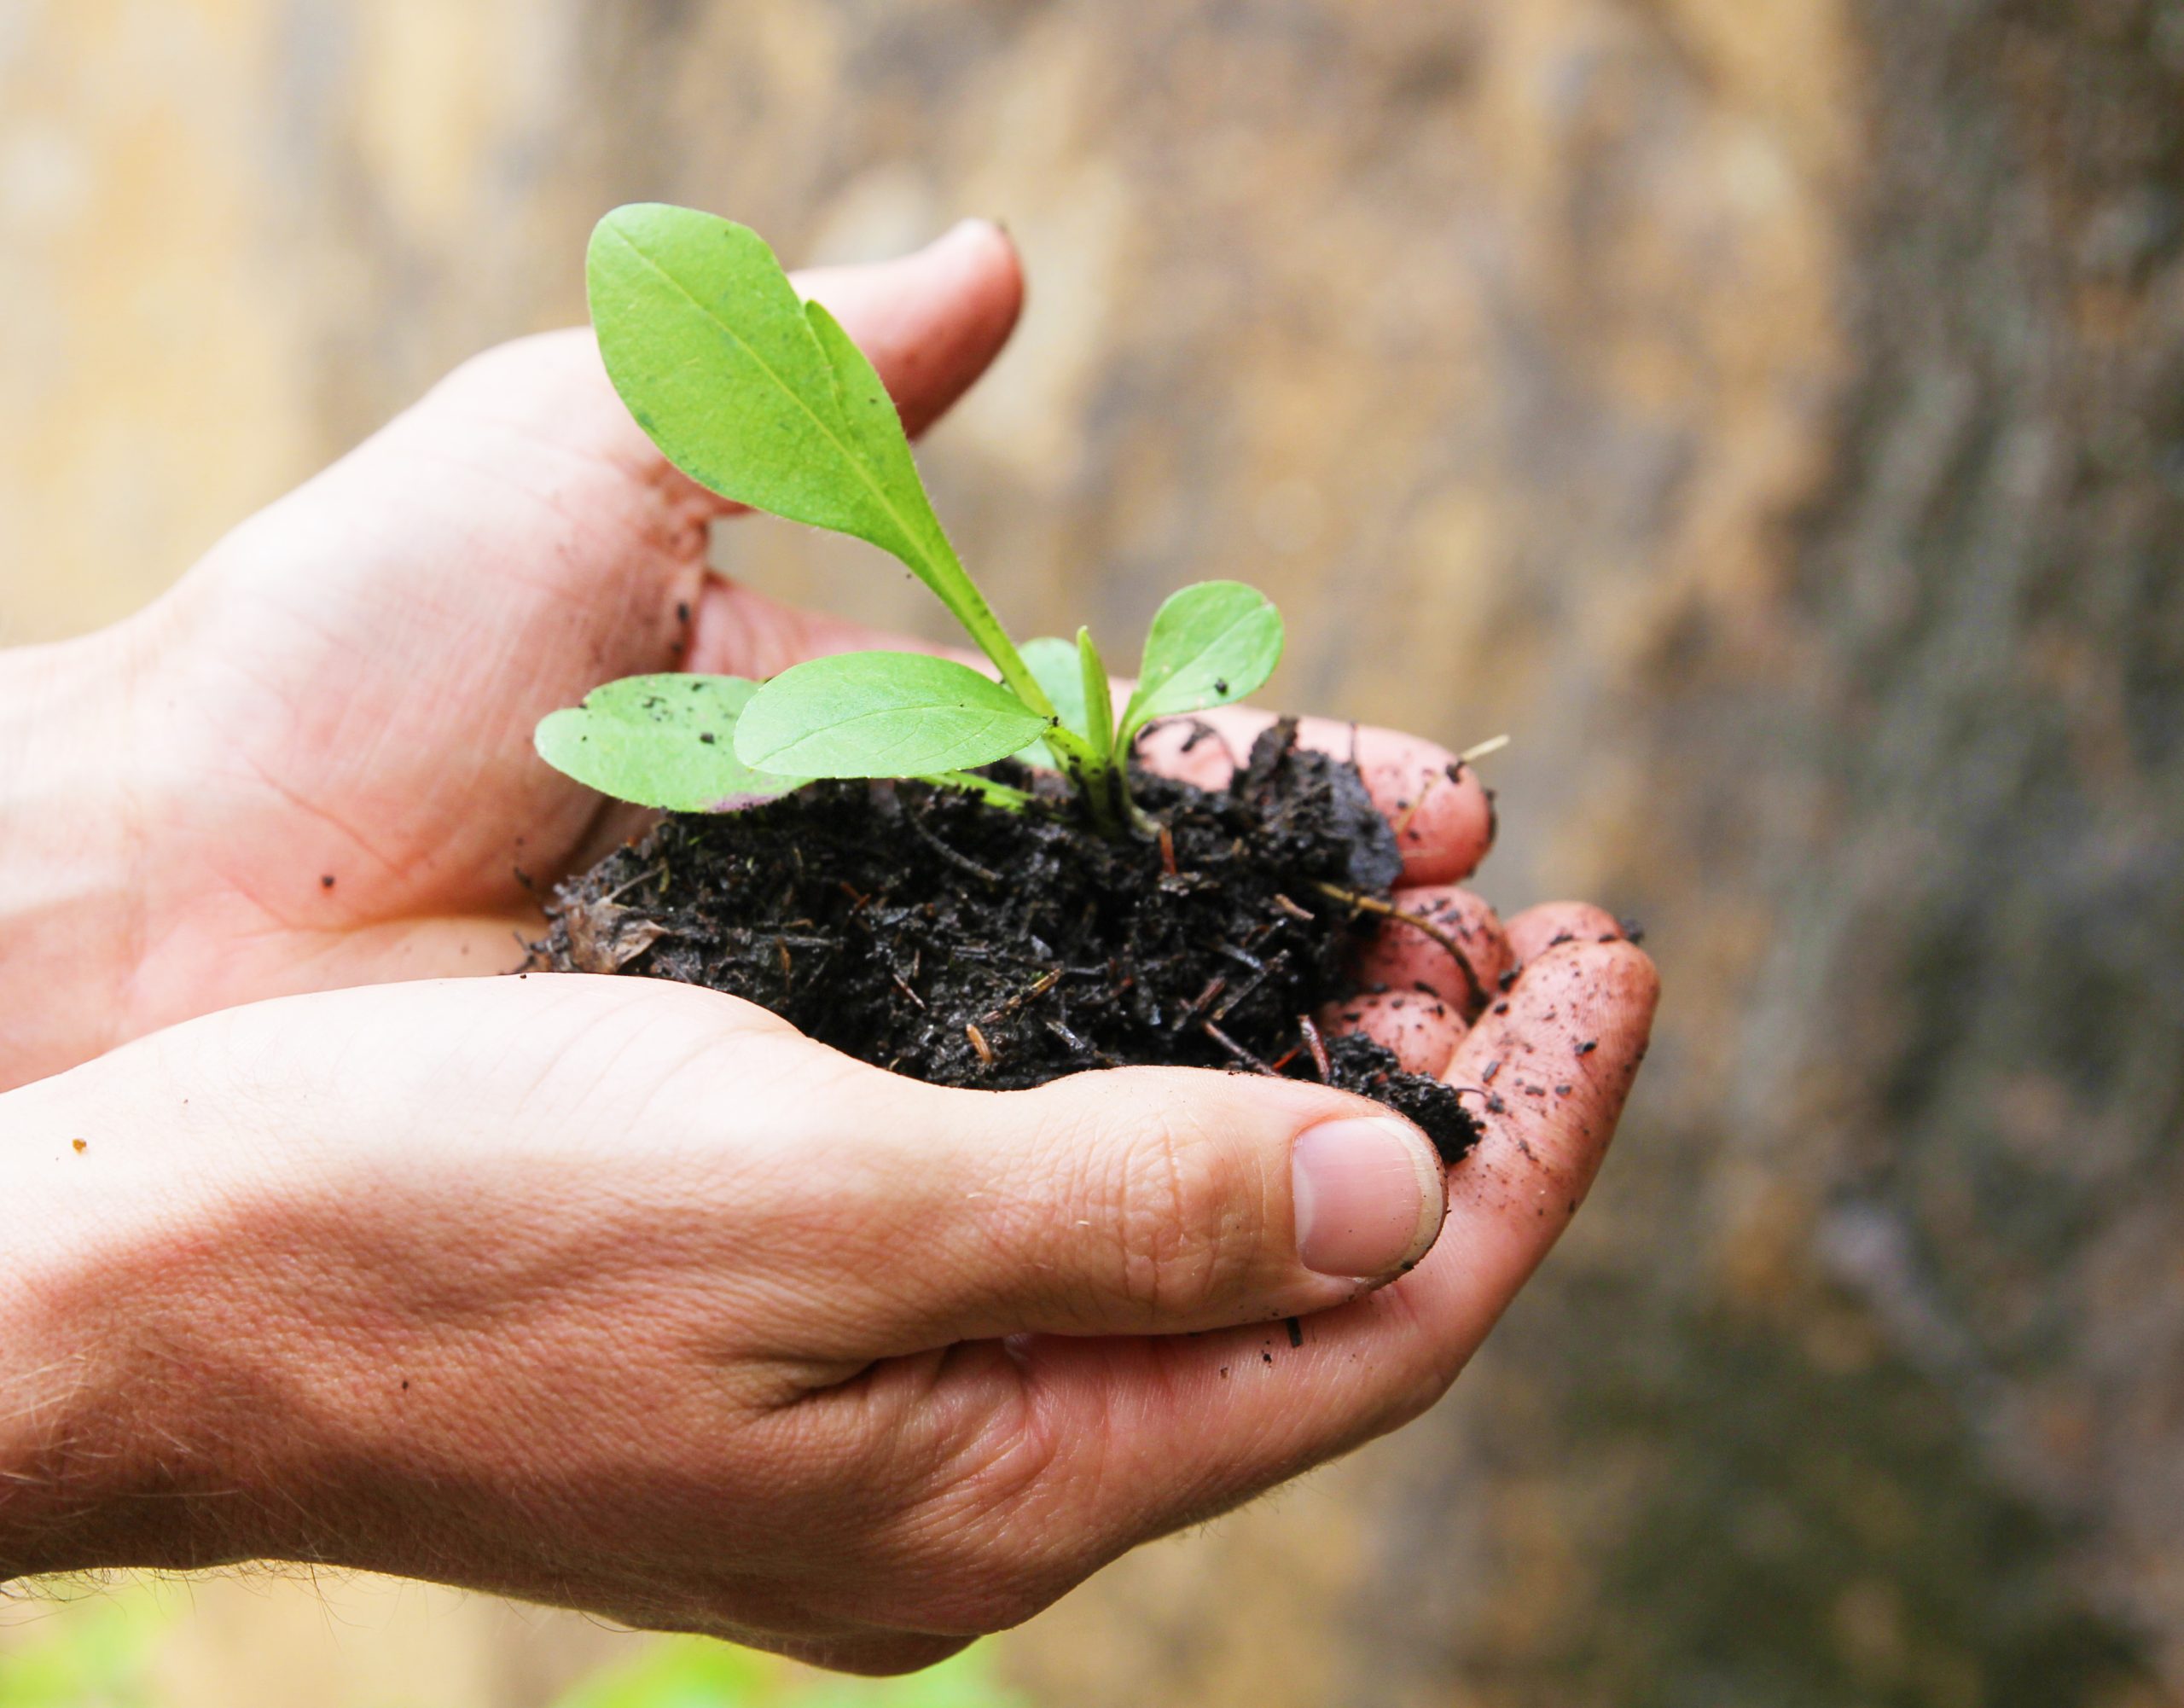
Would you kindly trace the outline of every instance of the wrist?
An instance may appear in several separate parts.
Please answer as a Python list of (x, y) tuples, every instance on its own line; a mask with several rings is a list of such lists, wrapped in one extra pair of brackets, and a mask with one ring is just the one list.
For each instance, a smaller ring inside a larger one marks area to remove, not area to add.
[(129, 779), (138, 663), (131, 625), (59, 644), (0, 652), (0, 1090), (86, 1060), (119, 1040), (130, 955), (141, 936), (142, 888), (137, 867), (135, 792)]
[(253, 1502), (204, 1402), (226, 1382), (195, 1277), (218, 1265), (225, 1236), (205, 1209), (226, 1190), (166, 1131), (152, 1131), (147, 1099), (129, 1090), (136, 1077), (105, 1061), (0, 1095), (0, 1250), (7, 1253), (7, 1286), (0, 1291), (0, 1579), (129, 1566), (184, 1569), (247, 1556), (252, 1550), (239, 1531)]

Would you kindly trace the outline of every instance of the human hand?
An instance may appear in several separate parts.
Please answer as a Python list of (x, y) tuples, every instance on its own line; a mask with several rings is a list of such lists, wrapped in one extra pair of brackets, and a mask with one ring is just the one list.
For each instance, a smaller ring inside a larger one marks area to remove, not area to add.
[(564, 976), (388, 986), (282, 1000), (210, 1015), (0, 1098), (0, 1244), (11, 1263), (0, 1312), (0, 1576), (131, 1564), (185, 1569), (258, 1556), (393, 1571), (577, 1606), (648, 1626), (709, 1631), (860, 1671), (919, 1666), (1029, 1614), (1136, 1542), (1211, 1515), (1408, 1419), (1441, 1393), (1585, 1194), (1643, 1051), (1655, 985), (1640, 950), (1587, 936), (1548, 947), (1544, 915), (1512, 922), (1525, 970), (1458, 1049), (1452, 1075), (1507, 1089), (1478, 1147), (1449, 1178), (1446, 1226), (1422, 1264), (1376, 1292), (1441, 1226), (1443, 1177), (1420, 1136), (1373, 1107), (1313, 1083), (1187, 1070), (1120, 1069), (1005, 1095), (931, 1088), (853, 1062), (736, 999), (658, 980)]
[[(873, 642), (856, 626), (782, 607), (705, 572), (708, 522), (732, 508), (675, 473), (632, 421), (607, 381), (589, 329), (524, 340), (477, 357), (352, 454), (235, 531), (146, 613), (89, 641), (1, 659), (25, 688), (0, 702), (0, 840), (12, 869), (0, 895), (0, 1087), (52, 1072), (174, 1020), (266, 996), (380, 980), (508, 969), (542, 919), (520, 869), (543, 885), (610, 845), (633, 821), (537, 759), (530, 734), (539, 717), (618, 676), (677, 668), (766, 676), (804, 656)], [(915, 430), (960, 396), (1007, 340), (1021, 299), (1014, 250), (994, 226), (970, 222), (904, 261), (800, 275), (871, 355)]]

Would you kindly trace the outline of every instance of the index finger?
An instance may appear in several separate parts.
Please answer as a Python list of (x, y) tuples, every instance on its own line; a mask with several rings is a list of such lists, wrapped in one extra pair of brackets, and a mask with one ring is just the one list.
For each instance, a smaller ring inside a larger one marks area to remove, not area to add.
[[(1298, 742), (1307, 748), (1355, 760), (1375, 804), (1393, 827), (1403, 860), (1403, 886), (1457, 882), (1474, 871), (1490, 848), (1496, 829), (1492, 799), (1474, 767), (1437, 743), (1396, 730), (1308, 716), (1298, 721)], [(1273, 713), (1237, 706), (1165, 722), (1150, 729), (1139, 742), (1139, 758), (1148, 768), (1204, 788), (1223, 787), (1248, 756), (1252, 744), (1275, 720)]]

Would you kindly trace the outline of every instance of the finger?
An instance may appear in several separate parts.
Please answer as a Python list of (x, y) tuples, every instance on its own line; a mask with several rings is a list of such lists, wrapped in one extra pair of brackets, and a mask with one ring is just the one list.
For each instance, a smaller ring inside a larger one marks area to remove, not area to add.
[(1396, 904), (1433, 927), (1432, 933), (1399, 920), (1385, 920), (1359, 958), (1356, 973), (1362, 988), (1429, 993), (1449, 1003), (1460, 1019), (1472, 1019), (1485, 1008), (1515, 957), (1496, 912), (1474, 893), (1455, 886), (1434, 886), (1398, 892)]
[(1507, 924), (1507, 938), (1517, 961), (1528, 963), (1553, 948), (1571, 943), (1601, 943), (1623, 941), (1627, 934), (1614, 916), (1599, 907), (1581, 902), (1560, 902), (1536, 905), (1513, 917)]
[(1497, 1060), (1495, 1083), (1540, 1083), (1542, 1095), (1519, 1093), (1482, 1118), (1485, 1133), (1477, 1150), (1452, 1172), (1449, 1222), (1433, 1252), (1401, 1281), (1341, 1308), (1293, 1324), (1240, 1328), (1188, 1339), (1032, 1340), (1019, 1348), (1043, 1439), (1060, 1444), (1049, 1474), (1060, 1484), (1097, 1463), (1113, 1551), (1211, 1514), (1407, 1420), (1438, 1398), (1569, 1221), (1598, 1170), (1646, 1047), (1658, 986), (1651, 962), (1628, 944), (1583, 944), (1548, 951), (1512, 987), (1508, 1013), (1485, 1020), (1461, 1044), (1450, 1077), (1475, 1083)]
[(1464, 1021), (1451, 1006), (1432, 993), (1405, 991), (1364, 994), (1323, 1010), (1320, 1022), (1332, 1031), (1359, 1031), (1392, 1050), (1404, 1071), (1433, 1076), (1442, 1074), (1467, 1028)]
[(886, 1248), (917, 1254), (886, 1281), (886, 1348), (898, 1352), (1033, 1330), (1083, 1334), (1179, 1333), (1326, 1309), (1399, 1273), (1429, 1248), (1442, 1218), (1445, 1186), (1438, 1156), (1417, 1129), (1377, 1105), (1306, 1082), (1195, 1070), (1143, 1068), (1082, 1074), (1014, 1094), (932, 1091), (911, 1099), (899, 1079), (880, 1075), (893, 1131), (877, 1171), (888, 1195)]
[[(1307, 717), (1298, 723), (1301, 746), (1355, 760), (1375, 804), (1395, 828), (1406, 886), (1455, 883), (1473, 872), (1492, 845), (1495, 826), (1492, 800), (1474, 769), (1438, 744), (1399, 731)], [(1248, 755), (1252, 741), (1275, 721), (1272, 714), (1248, 707), (1228, 707), (1156, 725), (1139, 743), (1139, 757), (1149, 768), (1207, 789), (1223, 787)]]

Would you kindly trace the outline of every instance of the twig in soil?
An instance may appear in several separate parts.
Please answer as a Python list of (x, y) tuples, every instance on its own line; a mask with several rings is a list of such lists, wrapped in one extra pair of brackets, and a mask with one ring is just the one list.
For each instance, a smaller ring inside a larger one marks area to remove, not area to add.
[(976, 1024), (967, 1023), (964, 1027), (965, 1036), (985, 1066), (991, 1066), (996, 1060), (995, 1052)]
[(1223, 943), (1215, 945), (1216, 952), (1252, 972), (1263, 973), (1267, 964), (1242, 947), (1233, 944)]
[(1277, 893), (1273, 898), (1274, 904), (1282, 912), (1290, 917), (1301, 922), (1312, 922), (1316, 916), (1285, 895)]
[(1057, 966), (1047, 972), (1031, 985), (979, 1017), (981, 1021), (993, 1022), (1007, 1016), (1018, 1008), (1038, 998), (1054, 988), (1063, 976), (1064, 969)]
[(1362, 911), (1411, 926), (1448, 950), (1462, 973), (1472, 1002), (1481, 1008), (1486, 1005), (1489, 996), (1459, 942), (1453, 935), (1431, 920), (1365, 893), (1320, 881), (1314, 886), (1321, 892), (1357, 911)]
[(915, 810), (905, 810), (903, 816), (916, 834), (946, 861), (958, 869), (996, 886), (1004, 881), (1001, 875), (979, 864), (944, 842), (925, 825)]
[(1255, 975), (1240, 986), (1227, 993), (1212, 1012), (1211, 1018), (1217, 1021), (1224, 1020), (1251, 996), (1273, 975), (1280, 970), (1288, 960), (1288, 951), (1285, 950), (1277, 953), (1271, 960), (1264, 963), (1252, 963), (1258, 967)]
[(1332, 1064), (1321, 1035), (1312, 1020), (1308, 1015), (1299, 1015), (1298, 1023), (1306, 1047), (1311, 1054), (1319, 1078), (1324, 1083), (1332, 1082)]
[(1227, 982), (1225, 976), (1215, 975), (1192, 1002), (1186, 1007), (1177, 1020), (1175, 1030), (1178, 1033), (1218, 997), (1226, 987)]
[(896, 987), (914, 1004), (921, 1010), (926, 1010), (928, 1006), (899, 973), (891, 973), (891, 978)]
[(1227, 1035), (1212, 1021), (1207, 1020), (1200, 1026), (1203, 1032), (1231, 1054), (1235, 1059), (1257, 1072), (1271, 1077), (1279, 1077), (1268, 1064)]
[(656, 875), (665, 878), (666, 869), (664, 862), (654, 867), (648, 867), (600, 898), (596, 905), (604, 905), (613, 903), (621, 896), (644, 881)]

